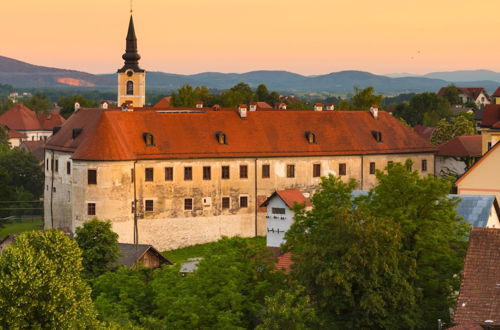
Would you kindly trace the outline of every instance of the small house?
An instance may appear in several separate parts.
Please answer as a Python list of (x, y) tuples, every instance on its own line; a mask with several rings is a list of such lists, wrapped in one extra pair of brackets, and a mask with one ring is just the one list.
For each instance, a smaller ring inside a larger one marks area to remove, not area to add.
[(172, 263), (157, 250), (151, 245), (143, 244), (138, 244), (138, 245), (126, 243), (117, 243), (121, 253), (121, 256), (118, 261), (118, 264), (133, 268), (139, 263), (148, 268), (158, 268), (162, 265), (172, 265)]

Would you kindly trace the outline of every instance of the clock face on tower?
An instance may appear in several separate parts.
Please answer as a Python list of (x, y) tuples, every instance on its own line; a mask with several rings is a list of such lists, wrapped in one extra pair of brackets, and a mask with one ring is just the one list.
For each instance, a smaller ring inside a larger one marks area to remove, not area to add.
[(133, 75), (133, 71), (132, 70), (128, 70), (127, 72), (127, 76), (130, 77)]

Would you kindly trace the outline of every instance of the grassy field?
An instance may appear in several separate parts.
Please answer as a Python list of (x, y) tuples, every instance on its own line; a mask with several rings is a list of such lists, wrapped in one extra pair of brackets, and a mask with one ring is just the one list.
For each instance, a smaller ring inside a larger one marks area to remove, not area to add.
[(4, 238), (5, 237), (10, 234), (14, 234), (23, 232), (27, 231), (43, 229), (43, 223), (41, 219), (37, 219), (33, 220), (25, 220), (21, 222), (16, 222), (8, 223), (0, 227), (0, 239)]
[[(217, 242), (211, 242), (213, 243), (199, 244), (177, 249), (163, 252), (162, 254), (168, 259), (174, 263), (182, 263), (189, 258), (199, 257), (203, 257), (207, 255), (211, 247), (217, 244)], [(250, 243), (261, 245), (265, 245), (266, 241), (266, 237), (253, 237), (251, 238), (244, 238)]]

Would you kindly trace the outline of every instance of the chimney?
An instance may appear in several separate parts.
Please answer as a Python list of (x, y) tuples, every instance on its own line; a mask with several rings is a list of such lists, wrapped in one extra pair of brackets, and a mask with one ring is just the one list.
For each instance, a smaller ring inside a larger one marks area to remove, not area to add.
[(278, 104), (278, 109), (282, 110), (286, 110), (287, 108), (287, 107), (286, 103), (284, 103), (282, 102)]
[(238, 112), (240, 116), (241, 119), (246, 119), (247, 117), (247, 105), (245, 104), (240, 104), (238, 108)]
[(255, 102), (253, 102), (249, 104), (249, 111), (256, 111), (257, 109), (257, 103)]
[(332, 103), (328, 104), (325, 106), (325, 110), (327, 110), (331, 111), (335, 109), (334, 104), (330, 104)]
[(322, 111), (323, 109), (323, 104), (319, 103), (316, 103), (314, 106), (314, 111)]
[(101, 101), (100, 106), (101, 109), (108, 109), (108, 105), (109, 106), (107, 101)]
[(370, 107), (370, 112), (375, 119), (378, 119), (378, 105), (372, 105), (372, 107)]
[(219, 111), (220, 109), (220, 105), (216, 104), (212, 106), (212, 110), (215, 111)]
[(197, 109), (203, 108), (203, 102), (201, 101), (197, 101), (195, 105)]
[(77, 102), (75, 102), (74, 105), (74, 112), (77, 112), (80, 108), (80, 104)]

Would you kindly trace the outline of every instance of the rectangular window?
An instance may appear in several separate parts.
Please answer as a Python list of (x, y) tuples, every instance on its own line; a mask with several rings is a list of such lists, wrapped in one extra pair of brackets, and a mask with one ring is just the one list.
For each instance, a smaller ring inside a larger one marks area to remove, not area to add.
[(59, 168), (58, 164), (58, 160), (56, 158), (55, 163), (55, 172), (58, 172), (58, 166)]
[(68, 161), (67, 164), (67, 169), (66, 167), (67, 171), (66, 170), (68, 176), (69, 175), (71, 174), (71, 162)]
[(320, 177), (321, 175), (321, 164), (313, 164), (313, 177)]
[(487, 150), (490, 150), (492, 147), (492, 142), (491, 141), (487, 143)]
[(272, 214), (285, 214), (286, 212), (285, 208), (277, 208), (273, 207), (272, 210)]
[(193, 199), (191, 198), (186, 198), (184, 201), (184, 210), (190, 211), (188, 210), (193, 210)]
[(147, 181), (152, 182), (154, 179), (154, 173), (153, 168), (145, 168), (145, 181)]
[(192, 167), (184, 167), (184, 180), (192, 180)]
[(221, 175), (222, 179), (229, 179), (230, 177), (230, 167), (228, 166), (222, 166), (222, 170)]
[(343, 176), (346, 175), (346, 164), (344, 163), (340, 163), (339, 166), (339, 175)]
[(165, 167), (165, 181), (173, 181), (173, 167)]
[(52, 157), (51, 162), (51, 170), (54, 170), (54, 160)]
[(230, 208), (230, 198), (228, 197), (223, 197), (222, 200), (222, 207), (223, 209), (227, 209)]
[(46, 169), (48, 172), (49, 168), (49, 158), (47, 158), (46, 163)]
[(240, 208), (247, 208), (248, 206), (248, 196), (240, 196)]
[(295, 165), (290, 164), (288, 165), (287, 166), (287, 177), (290, 178), (294, 178), (295, 176)]
[(145, 211), (148, 212), (152, 212), (154, 209), (154, 201), (152, 200), (145, 200)]
[(203, 180), (211, 180), (211, 167), (209, 166), (204, 166), (203, 169)]
[(87, 206), (88, 215), (96, 215), (96, 204), (94, 203), (88, 203)]
[(97, 184), (97, 170), (93, 169), (89, 169), (88, 172), (88, 184)]
[(270, 166), (269, 164), (266, 164), (262, 165), (262, 178), (270, 178)]
[(421, 164), (421, 168), (422, 172), (426, 172), (427, 170), (427, 160), (422, 160)]
[(369, 173), (371, 174), (375, 174), (376, 168), (375, 162), (370, 162)]
[(243, 179), (248, 178), (248, 166), (246, 165), (240, 165), (240, 178)]

